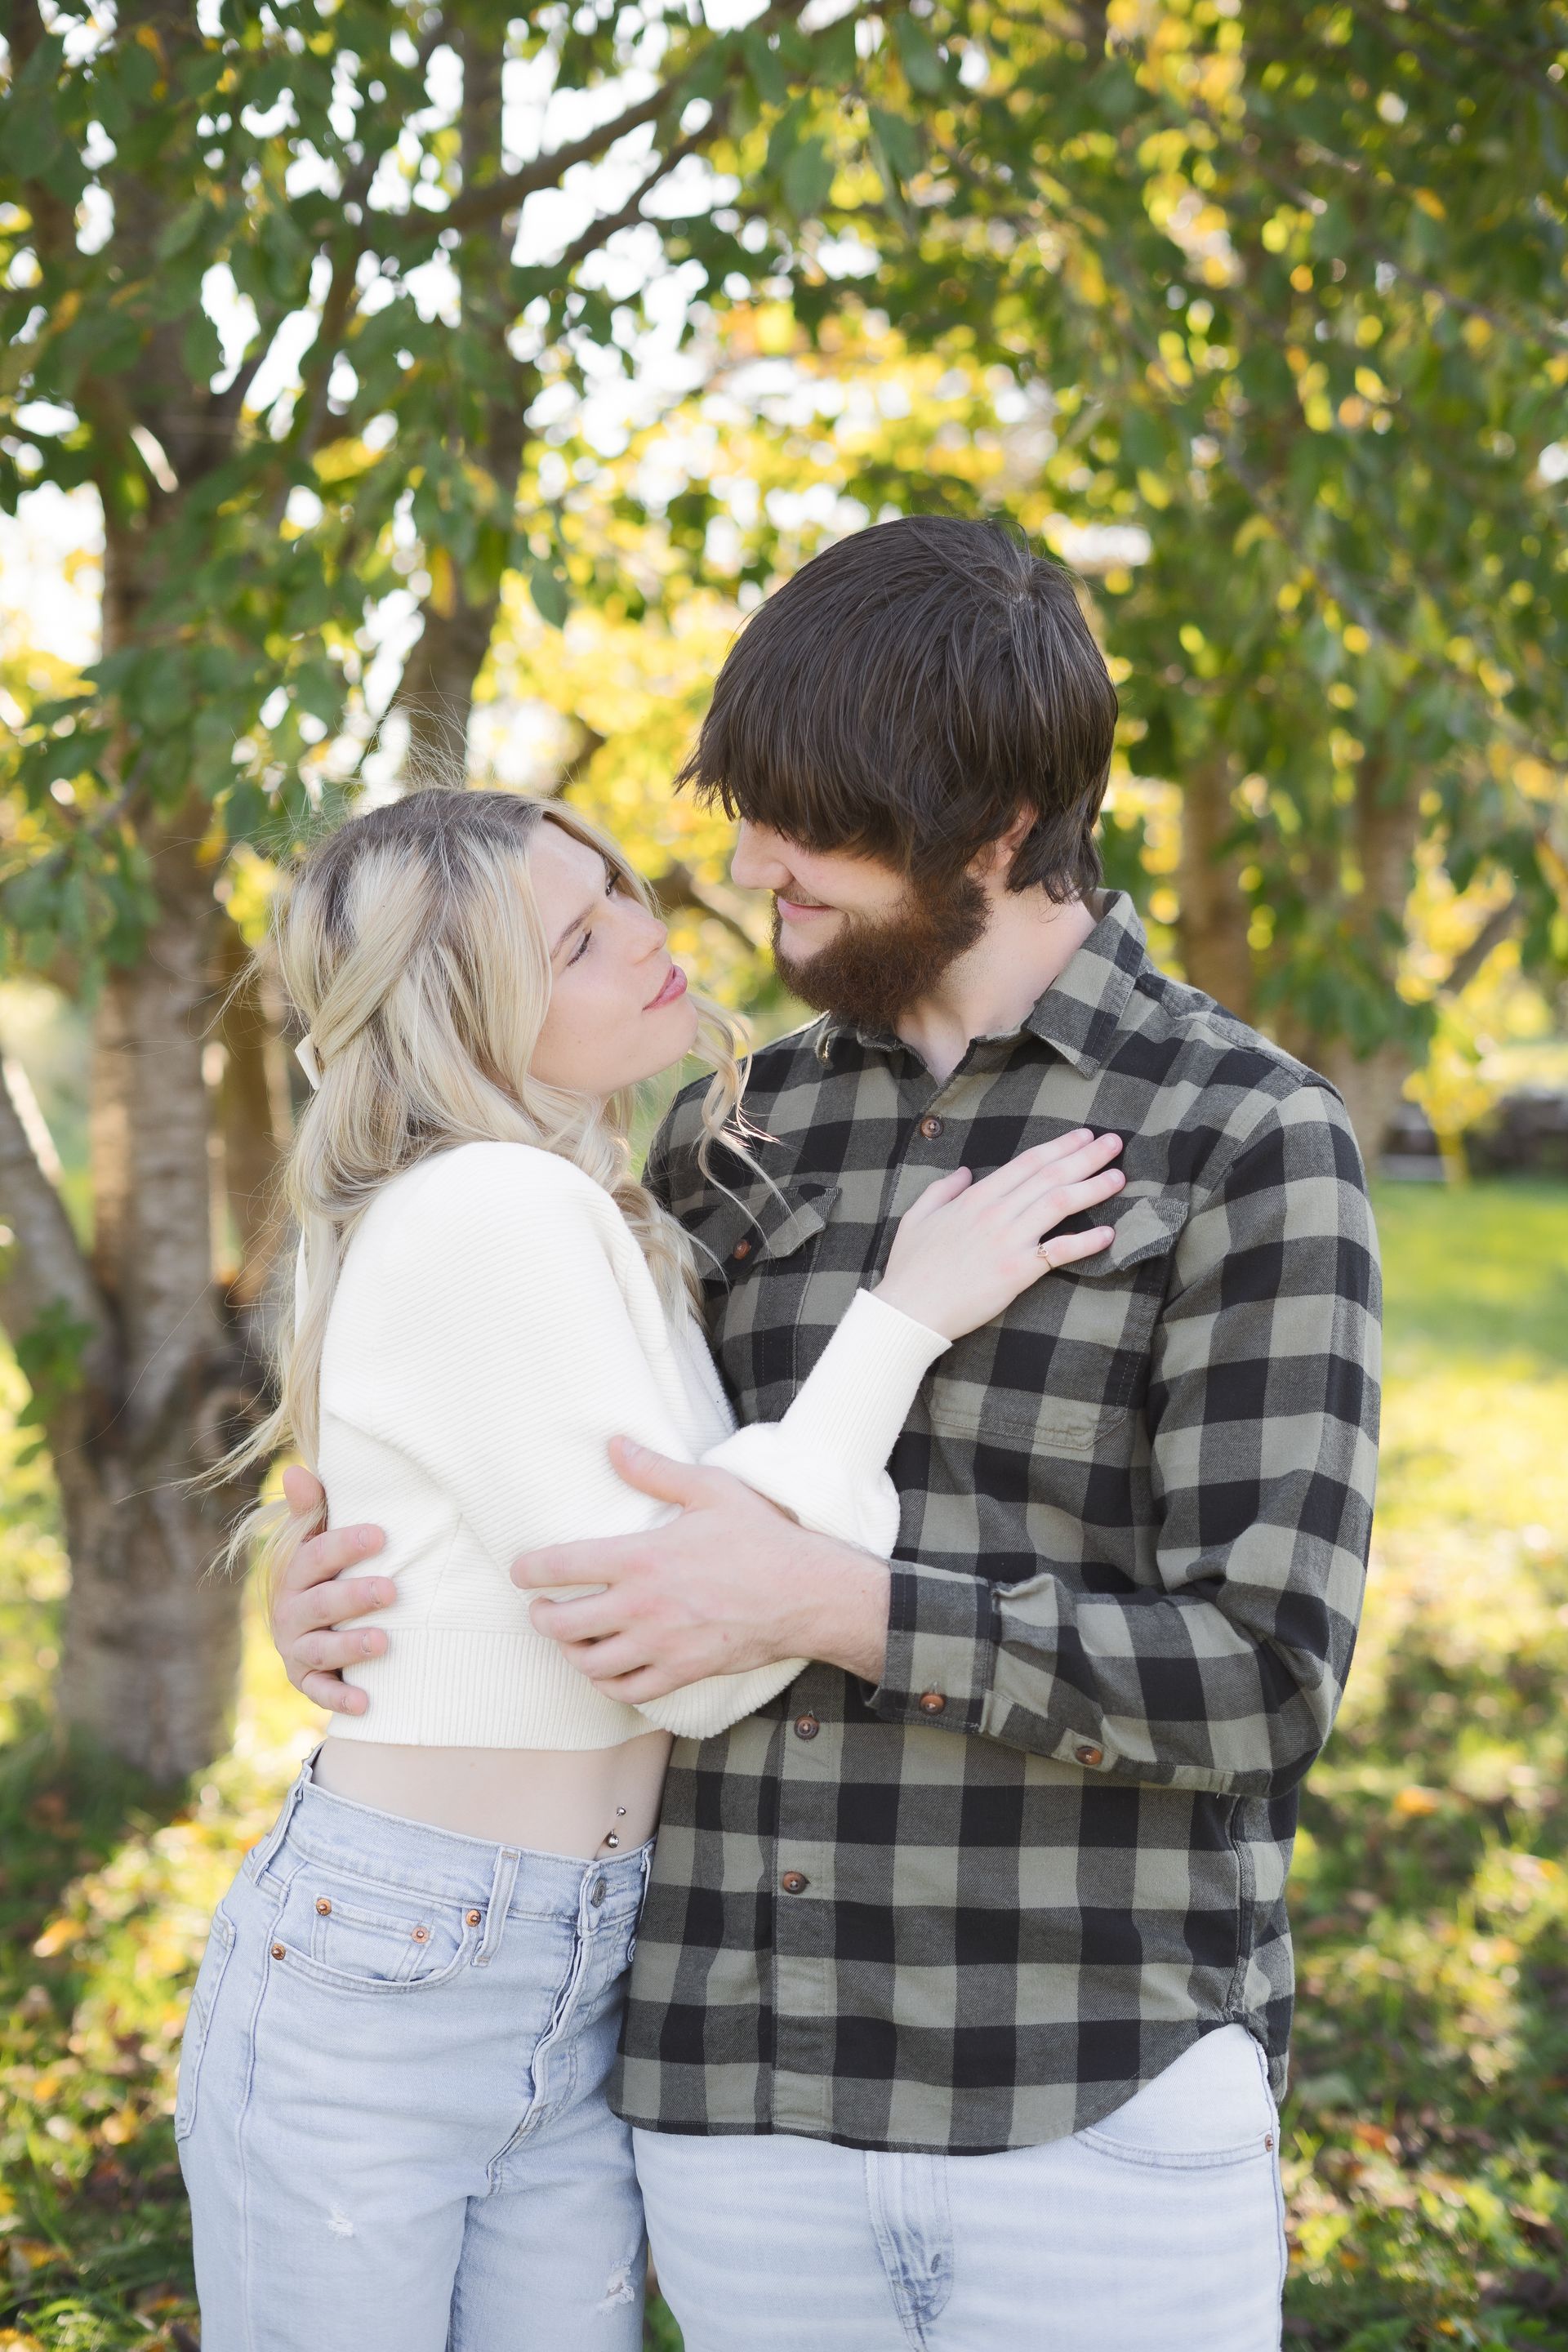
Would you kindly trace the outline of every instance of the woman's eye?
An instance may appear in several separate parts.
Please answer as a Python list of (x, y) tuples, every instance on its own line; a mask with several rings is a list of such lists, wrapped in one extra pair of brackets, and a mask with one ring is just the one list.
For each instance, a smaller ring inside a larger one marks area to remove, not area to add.
[(585, 952), (591, 941), (593, 932), (585, 929), (579, 944), (568, 958), (566, 968), (570, 968), (577, 962)]

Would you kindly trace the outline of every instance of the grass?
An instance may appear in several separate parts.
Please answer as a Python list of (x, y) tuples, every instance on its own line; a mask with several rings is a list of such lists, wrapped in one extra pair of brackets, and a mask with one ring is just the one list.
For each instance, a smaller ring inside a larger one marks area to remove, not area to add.
[[(1496, 1184), (1458, 1191), (1390, 1189), (1380, 1201), (1390, 1301), (1384, 1472), (1365, 1633), (1341, 1727), (1309, 1788), (1294, 1884), (1301, 1994), (1284, 2152), (1293, 2232), (1286, 2341), (1294, 2352), (1519, 2352), (1568, 2340), (1568, 1188)], [(262, 1640), (250, 1642), (240, 1737), (231, 1756), (174, 1799), (62, 1752), (44, 1709), (64, 1572), (45, 1465), (24, 1465), (10, 1424), (22, 1391), (7, 1368), (0, 1388), (0, 2352), (188, 2352), (198, 2340), (171, 2120), (178, 2032), (207, 1915), (243, 1846), (261, 1832), (310, 1731)], [(672, 2322), (653, 2311), (648, 2343), (679, 2352)]]

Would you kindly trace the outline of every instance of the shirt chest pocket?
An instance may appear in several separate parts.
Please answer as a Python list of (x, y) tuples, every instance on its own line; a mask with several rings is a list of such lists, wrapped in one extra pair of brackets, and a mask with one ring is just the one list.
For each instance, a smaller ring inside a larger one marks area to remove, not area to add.
[(1109, 1249), (1060, 1273), (1046, 1273), (1000, 1319), (960, 1339), (934, 1368), (927, 1408), (931, 1426), (938, 1433), (980, 1442), (1068, 1453), (1090, 1451), (1125, 1422), (1145, 1381), (1150, 1335), (1169, 1280), (1170, 1257), (1185, 1215), (1185, 1198), (1169, 1193), (1127, 1201), (1116, 1221), (1116, 1238)]
[(689, 1223), (698, 1253), (708, 1307), (707, 1318), (721, 1367), (745, 1419), (775, 1418), (794, 1395), (806, 1281), (818, 1255), (813, 1245), (825, 1228), (840, 1188), (807, 1178), (773, 1191), (758, 1184), (739, 1200), (717, 1199), (700, 1221)]

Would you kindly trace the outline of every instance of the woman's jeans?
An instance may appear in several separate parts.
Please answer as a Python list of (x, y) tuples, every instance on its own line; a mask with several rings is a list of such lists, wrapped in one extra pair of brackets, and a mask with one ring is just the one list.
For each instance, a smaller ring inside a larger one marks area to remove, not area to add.
[(631, 2352), (641, 2344), (645, 2241), (628, 2132), (605, 2102), (648, 1850), (595, 1864), (491, 1844), (372, 1811), (318, 1790), (306, 1765), (271, 1832), (250, 1853), (218, 1911), (192, 2000), (180, 2069), (175, 2132), (193, 2211), (204, 2352)]
[(1258, 2050), (1239, 2024), (1217, 2029), (1100, 2125), (1049, 2145), (973, 2158), (862, 2152), (798, 2137), (687, 2137), (637, 2131), (637, 2156), (659, 2282), (683, 2331), (686, 2352), (795, 2352), (805, 2344), (831, 2352), (1278, 2352), (1285, 2255), (1276, 2115)]

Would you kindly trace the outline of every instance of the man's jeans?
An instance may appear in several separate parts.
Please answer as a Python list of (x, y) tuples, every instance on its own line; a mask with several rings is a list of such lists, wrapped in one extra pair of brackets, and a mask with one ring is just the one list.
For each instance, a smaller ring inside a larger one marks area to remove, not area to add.
[(1277, 2352), (1285, 2257), (1276, 2113), (1258, 2047), (1240, 2025), (1217, 2029), (1100, 2126), (1047, 2146), (974, 2158), (866, 2153), (795, 2137), (687, 2137), (637, 2131), (635, 2142), (654, 2260), (689, 2352), (796, 2352), (805, 2343), (845, 2352)]
[(605, 2099), (649, 1849), (598, 1864), (491, 1844), (360, 1807), (313, 1787), (307, 1766), (273, 1831), (249, 1856), (218, 1911), (193, 1998), (181, 2064), (175, 2132), (193, 2211), (204, 2352), (636, 2352), (642, 2340), (643, 2230), (627, 2131)]

